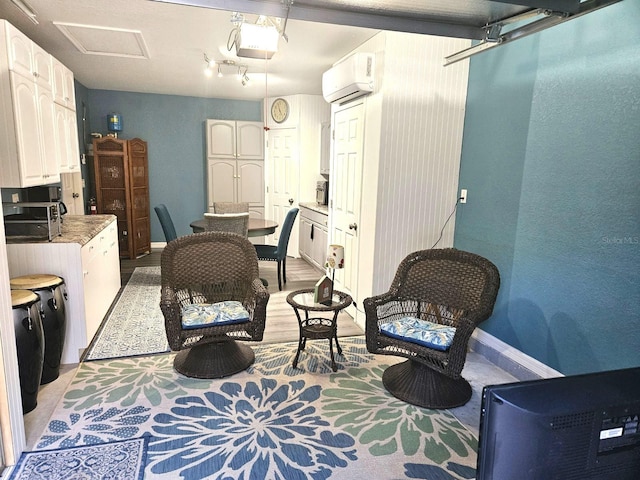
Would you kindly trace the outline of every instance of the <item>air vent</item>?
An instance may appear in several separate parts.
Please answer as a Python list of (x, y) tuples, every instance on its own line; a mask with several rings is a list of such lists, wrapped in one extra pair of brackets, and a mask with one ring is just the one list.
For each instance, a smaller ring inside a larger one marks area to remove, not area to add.
[(100, 26), (53, 22), (56, 27), (65, 35), (80, 52), (85, 54), (134, 58), (149, 59), (149, 54), (144, 39), (140, 31)]
[(591, 426), (593, 422), (594, 418), (594, 412), (583, 412), (585, 413), (580, 413), (569, 415), (553, 417), (550, 424), (552, 430), (558, 430), (575, 428), (585, 426)]

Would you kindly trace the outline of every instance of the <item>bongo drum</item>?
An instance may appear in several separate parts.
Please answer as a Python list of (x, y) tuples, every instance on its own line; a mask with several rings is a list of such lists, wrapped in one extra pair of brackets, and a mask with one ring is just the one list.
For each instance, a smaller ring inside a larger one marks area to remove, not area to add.
[(12, 308), (16, 342), (23, 411), (25, 414), (33, 410), (37, 404), (37, 397), (41, 379), (44, 353), (44, 337), (41, 320), (40, 300), (37, 294), (29, 290), (11, 290)]
[(44, 360), (41, 384), (46, 384), (58, 378), (66, 331), (66, 291), (63, 278), (48, 274), (31, 274), (10, 279), (11, 289), (31, 290), (40, 297), (40, 305), (42, 313), (42, 325), (45, 339), (44, 354)]

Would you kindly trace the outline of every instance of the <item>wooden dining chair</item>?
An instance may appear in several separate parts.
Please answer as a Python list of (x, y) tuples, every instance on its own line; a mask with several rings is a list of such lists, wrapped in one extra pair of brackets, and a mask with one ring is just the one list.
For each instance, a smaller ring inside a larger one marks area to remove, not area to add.
[(208, 212), (204, 214), (206, 222), (205, 231), (229, 232), (238, 234), (244, 237), (248, 237), (248, 226), (249, 214), (248, 212), (240, 213), (229, 213), (225, 214), (209, 213)]

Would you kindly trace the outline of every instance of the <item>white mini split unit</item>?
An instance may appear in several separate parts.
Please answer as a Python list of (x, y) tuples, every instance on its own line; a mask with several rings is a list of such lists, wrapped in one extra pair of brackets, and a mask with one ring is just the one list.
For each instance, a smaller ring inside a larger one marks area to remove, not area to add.
[(236, 53), (238, 57), (269, 59), (277, 52), (279, 38), (280, 34), (275, 26), (267, 25), (261, 25), (246, 23), (241, 23), (236, 38)]
[(324, 73), (322, 79), (322, 89), (325, 100), (330, 103), (337, 103), (341, 104), (372, 92), (374, 85), (374, 54), (368, 53), (355, 53), (333, 67)]

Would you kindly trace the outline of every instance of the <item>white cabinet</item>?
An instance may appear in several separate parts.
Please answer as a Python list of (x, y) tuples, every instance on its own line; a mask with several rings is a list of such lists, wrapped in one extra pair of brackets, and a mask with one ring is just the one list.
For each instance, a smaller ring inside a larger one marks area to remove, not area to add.
[[(116, 217), (105, 222), (105, 227), (96, 234), (89, 242), (82, 246), (78, 243), (62, 243), (52, 242), (7, 244), (10, 277), (14, 277), (22, 275), (47, 273), (59, 276), (64, 279), (68, 296), (66, 305), (67, 325), (62, 360), (63, 364), (78, 363), (82, 350), (88, 346), (116, 296), (120, 288), (120, 269)], [(75, 217), (65, 216), (65, 222), (78, 222), (94, 221), (99, 217), (91, 216), (90, 220), (83, 216)]]
[(263, 128), (261, 122), (249, 122), (214, 120), (207, 120), (207, 199), (210, 212), (214, 202), (248, 202), (255, 216), (264, 216), (264, 185), (265, 181), (264, 172), (264, 151)]
[(214, 120), (207, 120), (207, 157), (264, 160), (264, 148), (263, 125), (261, 122), (238, 121)]
[(56, 103), (54, 106), (55, 116), (55, 127), (59, 135), (56, 138), (56, 157), (60, 173), (72, 173), (80, 171), (80, 161), (79, 144), (75, 111)]
[(300, 229), (299, 252), (302, 258), (317, 268), (323, 270), (326, 257), (328, 241), (328, 215), (305, 207), (300, 205)]
[[(4, 125), (0, 132), (0, 187), (22, 188), (37, 185), (56, 183), (60, 181), (59, 149), (59, 137), (67, 135), (75, 139), (77, 151), (77, 127), (74, 119), (72, 125), (68, 116), (66, 129), (58, 130), (54, 101), (54, 62), (49, 54), (5, 20), (0, 20), (0, 74), (5, 81), (0, 82), (0, 124)], [(65, 82), (70, 82), (73, 89), (72, 74), (67, 70)], [(64, 172), (77, 171), (68, 168), (73, 162), (66, 160)], [(74, 106), (76, 98), (72, 94)], [(79, 164), (79, 155), (75, 161)]]
[(73, 74), (66, 66), (52, 56), (53, 76), (53, 81), (54, 101), (59, 104), (74, 111), (76, 110), (74, 83), (74, 78)]

